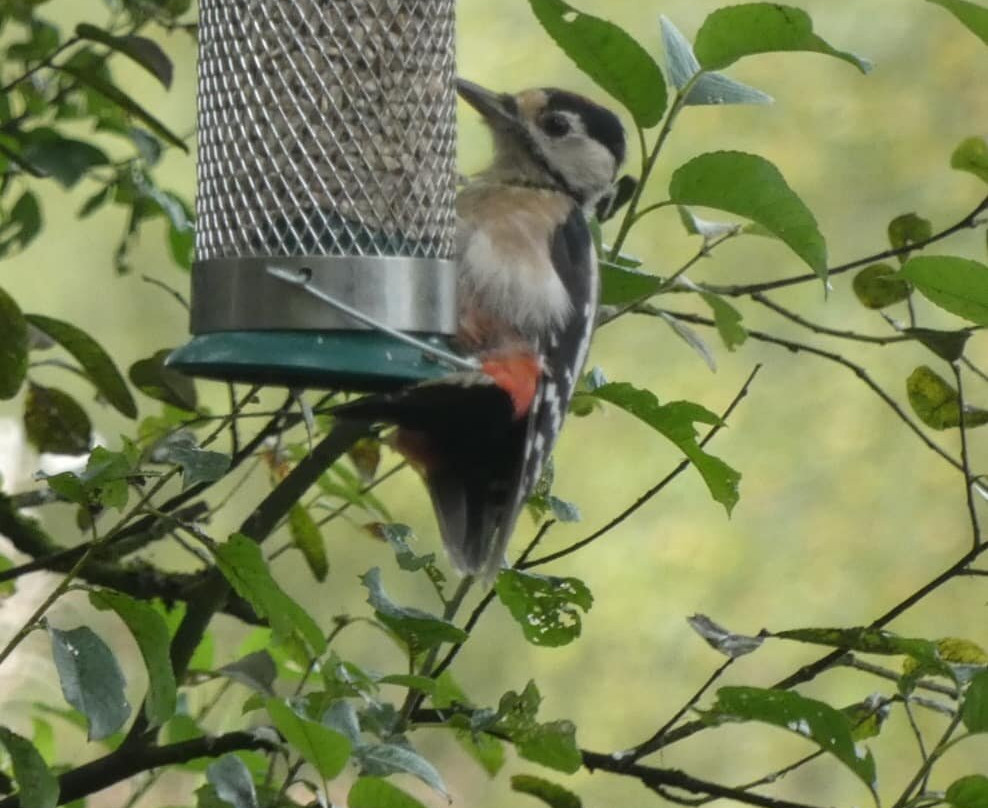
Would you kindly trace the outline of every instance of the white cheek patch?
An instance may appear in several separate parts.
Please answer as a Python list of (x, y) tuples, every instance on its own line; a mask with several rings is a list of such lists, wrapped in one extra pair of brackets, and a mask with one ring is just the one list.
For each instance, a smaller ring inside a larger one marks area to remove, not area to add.
[(548, 232), (533, 227), (524, 215), (518, 214), (518, 227), (509, 228), (513, 243), (496, 243), (483, 228), (474, 229), (465, 240), (460, 261), (460, 282), (468, 295), (477, 297), (482, 308), (515, 325), (523, 332), (538, 333), (563, 325), (573, 312), (570, 297), (552, 265), (548, 243)]

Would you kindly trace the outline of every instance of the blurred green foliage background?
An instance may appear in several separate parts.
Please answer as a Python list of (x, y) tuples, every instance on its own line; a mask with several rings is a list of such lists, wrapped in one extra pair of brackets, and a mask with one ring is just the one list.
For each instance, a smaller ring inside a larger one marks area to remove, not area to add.
[[(534, 649), (499, 605), (487, 614), (453, 670), (475, 701), (488, 704), (534, 677), (545, 697), (542, 716), (572, 718), (582, 747), (609, 752), (639, 743), (664, 722), (722, 660), (689, 629), (684, 617), (702, 611), (736, 631), (866, 623), (947, 566), (970, 541), (961, 478), (915, 438), (851, 372), (830, 362), (750, 342), (731, 354), (706, 333), (717, 358), (716, 374), (659, 320), (629, 317), (600, 331), (590, 359), (610, 378), (650, 388), (664, 401), (686, 398), (721, 411), (757, 362), (765, 365), (752, 390), (710, 450), (743, 472), (740, 503), (728, 520), (692, 471), (604, 539), (547, 570), (584, 579), (597, 597), (579, 641), (561, 649)], [(977, 178), (948, 169), (949, 153), (962, 138), (988, 131), (988, 49), (943, 10), (918, 0), (798, 0), (827, 40), (876, 63), (868, 77), (837, 60), (806, 54), (775, 54), (746, 60), (728, 73), (776, 97), (773, 107), (691, 107), (681, 116), (646, 197), (663, 200), (668, 176), (685, 160), (704, 151), (737, 148), (772, 160), (819, 218), (834, 265), (884, 248), (888, 220), (914, 210), (940, 228), (964, 216), (985, 193)], [(2, 282), (24, 308), (77, 323), (108, 346), (121, 367), (186, 338), (186, 315), (165, 293), (141, 280), (142, 273), (183, 289), (189, 281), (168, 257), (161, 220), (145, 228), (126, 277), (115, 277), (111, 260), (126, 221), (116, 208), (79, 223), (74, 214), (92, 189), (84, 183), (70, 193), (43, 185), (47, 236), (2, 266)], [(569, 421), (556, 455), (556, 494), (581, 506), (582, 523), (554, 527), (544, 547), (562, 547), (607, 521), (678, 463), (677, 452), (642, 425), (615, 410)], [(553, 84), (607, 100), (552, 44), (522, 0), (460, 0), (459, 9), (460, 74), (499, 90)], [(396, 572), (390, 553), (356, 525), (337, 520), (326, 536), (333, 568), (328, 584), (315, 585), (295, 554), (282, 555), (275, 568), (295, 596), (324, 615), (366, 612), (356, 575), (379, 564), (396, 596), (431, 606), (428, 595)], [(667, 750), (655, 762), (726, 783), (744, 782), (813, 750), (776, 729), (720, 728)], [(891, 627), (906, 636), (963, 636), (988, 646), (983, 578), (952, 583)], [(142, 72), (121, 62), (114, 70), (120, 84), (180, 134), (194, 128), (195, 48), (189, 37), (177, 33), (159, 38), (177, 66), (173, 90), (167, 94)], [(820, 338), (746, 301), (744, 324), (836, 350), (862, 365), (901, 402), (907, 373), (929, 359), (918, 346), (872, 347)], [(689, 37), (718, 3), (711, 0), (581, 0), (581, 10), (607, 17), (633, 33), (654, 55), (661, 52), (658, 15), (665, 14)], [(780, 277), (804, 271), (780, 243), (751, 237), (730, 242), (691, 271), (691, 278), (726, 283)], [(422, 749), (444, 771), (457, 807), (492, 808), (530, 802), (510, 792), (505, 774), (490, 782), (444, 733), (422, 733)], [(859, 307), (846, 274), (835, 279), (828, 299), (817, 283), (784, 290), (775, 298), (817, 322), (868, 333), (888, 332), (879, 315)], [(669, 208), (643, 220), (626, 247), (660, 275), (675, 269), (699, 247)], [(823, 758), (787, 779), (774, 793), (823, 804), (866, 804), (868, 795), (837, 763)], [(425, 491), (410, 471), (381, 488), (397, 519), (415, 527), (421, 551), (437, 549), (438, 541)], [(817, 654), (776, 643), (735, 665), (725, 682), (767, 686)], [(580, 772), (566, 784), (599, 808), (655, 804), (657, 799), (632, 781)], [(900, 712), (875, 748), (882, 784), (917, 764), (917, 749)], [(887, 685), (847, 670), (825, 675), (801, 691), (840, 706)], [(341, 636), (339, 652), (373, 669), (400, 665), (372, 632), (350, 631)], [(476, 115), (462, 109), (460, 148), (463, 172), (482, 168), (490, 147)], [(63, 28), (106, 19), (100, 0), (54, 0), (44, 12)], [(988, 738), (951, 751), (937, 777), (988, 772)], [(158, 172), (159, 183), (192, 199), (195, 160), (171, 149)], [(266, 487), (262, 478), (247, 488), (213, 535), (224, 536)], [(959, 234), (942, 250), (985, 260), (984, 232)], [(244, 630), (225, 620), (215, 644), (218, 664), (233, 658)], [(171, 773), (146, 804), (168, 804), (187, 792), (188, 780)], [(102, 407), (95, 425), (110, 445), (130, 425)], [(7, 488), (25, 488), (38, 460), (24, 455), (17, 476), (6, 457)], [(57, 624), (92, 619), (79, 598), (54, 613)], [(4, 675), (4, 690), (41, 676), (55, 687), (52, 670), (20, 668), (17, 682)], [(204, 401), (219, 412), (227, 405), (224, 388), (203, 382)], [(949, 325), (948, 316), (923, 307), (920, 321), (927, 326)], [(969, 356), (988, 360), (988, 337), (974, 335)], [(214, 715), (217, 726), (233, 726), (241, 719), (233, 706)], [(974, 432), (972, 452), (976, 472), (985, 456), (985, 438)], [(971, 382), (972, 402), (988, 407), (988, 385)], [(68, 508), (44, 516), (67, 530), (73, 521)], [(60, 374), (58, 383), (85, 397), (91, 391)], [(535, 526), (523, 518), (515, 544), (527, 542)], [(18, 419), (19, 400), (0, 407), (0, 417)], [(161, 546), (158, 556), (183, 565), (187, 558)], [(957, 435), (945, 432), (934, 439), (956, 452)], [(942, 719), (920, 713), (921, 724), (934, 729)], [(143, 399), (142, 415), (156, 413), (157, 403)], [(92, 805), (120, 803), (116, 792)], [(409, 784), (426, 801), (443, 802)], [(511, 772), (534, 768), (512, 762)]]

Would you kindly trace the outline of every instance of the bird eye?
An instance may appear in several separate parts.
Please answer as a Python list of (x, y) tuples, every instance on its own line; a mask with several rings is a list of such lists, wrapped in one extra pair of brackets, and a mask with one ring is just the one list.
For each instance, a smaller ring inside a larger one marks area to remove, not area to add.
[(570, 122), (566, 116), (558, 113), (553, 113), (545, 116), (542, 120), (542, 128), (546, 133), (552, 137), (563, 137), (571, 131), (571, 126)]

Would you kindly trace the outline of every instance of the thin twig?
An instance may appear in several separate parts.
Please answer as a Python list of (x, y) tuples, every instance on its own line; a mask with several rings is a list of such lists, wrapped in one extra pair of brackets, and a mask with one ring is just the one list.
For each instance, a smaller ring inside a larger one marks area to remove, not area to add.
[[(922, 241), (911, 243), (902, 247), (889, 249), (827, 269), (827, 278), (832, 277), (872, 263), (918, 250), (948, 237), (959, 231), (979, 226), (978, 215), (988, 208), (988, 197), (985, 197), (973, 210), (956, 223)], [(705, 291), (728, 296), (743, 296), (807, 282), (819, 281), (819, 277), (815, 272), (776, 280), (750, 284), (728, 285), (702, 284), (701, 288)]]
[(981, 544), (981, 536), (974, 498), (973, 482), (970, 464), (966, 419), (966, 407), (961, 372), (957, 363), (951, 363), (957, 389), (959, 417), (959, 428), (961, 455), (964, 477), (965, 499), (972, 532), (972, 541), (975, 551)]
[[(562, 549), (521, 564), (519, 569), (527, 569), (546, 564), (576, 552), (597, 540), (619, 525), (658, 494), (692, 463), (688, 460), (683, 460), (668, 474), (644, 493), (623, 511), (600, 528), (584, 538)], [(722, 415), (719, 422), (711, 428), (700, 442), (700, 448), (705, 447), (725, 425), (727, 420), (741, 401), (747, 396), (749, 389), (762, 365), (756, 365), (740, 389)]]
[(787, 319), (816, 333), (853, 341), (881, 345), (912, 341), (912, 336), (905, 334), (900, 334), (885, 336), (860, 334), (856, 332), (835, 329), (815, 323), (788, 309), (760, 293), (751, 294), (751, 299), (779, 314)]
[(698, 702), (707, 691), (726, 671), (735, 661), (735, 657), (729, 657), (717, 668), (697, 690), (676, 712), (663, 726), (648, 739), (626, 753), (631, 761), (637, 761), (662, 747), (661, 741), (669, 730)]
[[(839, 364), (851, 371), (876, 394), (917, 437), (929, 448), (957, 469), (963, 471), (963, 464), (934, 442), (909, 416), (905, 411), (884, 389), (877, 384), (864, 367), (853, 362), (841, 355), (792, 340), (782, 338), (755, 330), (748, 330), (747, 333), (752, 339), (785, 348), (794, 353), (804, 352)], [(717, 327), (712, 319), (695, 314), (662, 310), (667, 315), (694, 324), (710, 327)]]

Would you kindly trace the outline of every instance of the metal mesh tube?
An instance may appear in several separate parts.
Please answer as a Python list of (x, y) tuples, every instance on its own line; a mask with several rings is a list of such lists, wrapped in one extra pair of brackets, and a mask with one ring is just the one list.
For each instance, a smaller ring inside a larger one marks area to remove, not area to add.
[(455, 173), (454, 0), (200, 0), (199, 147), (196, 244), (197, 261), (254, 257), (359, 256), (449, 259), (453, 253)]

